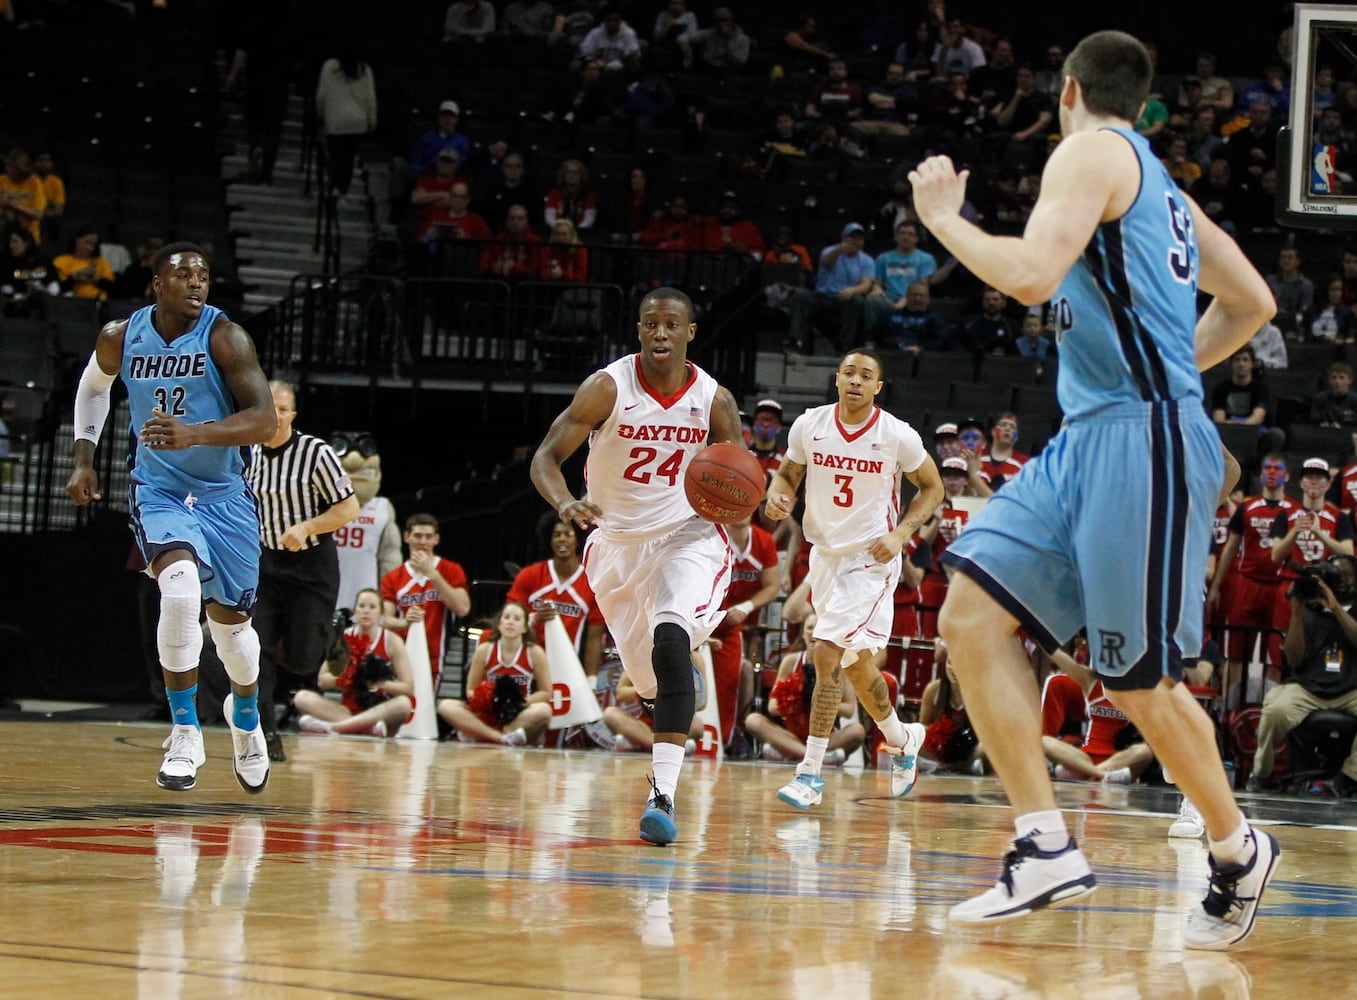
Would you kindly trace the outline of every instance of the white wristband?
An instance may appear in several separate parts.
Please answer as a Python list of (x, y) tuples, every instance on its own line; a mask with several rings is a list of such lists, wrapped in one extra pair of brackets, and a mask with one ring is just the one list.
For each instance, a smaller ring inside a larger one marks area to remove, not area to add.
[(742, 611), (746, 617), (754, 610), (752, 602), (747, 600), (734, 605), (730, 610), (735, 611)]

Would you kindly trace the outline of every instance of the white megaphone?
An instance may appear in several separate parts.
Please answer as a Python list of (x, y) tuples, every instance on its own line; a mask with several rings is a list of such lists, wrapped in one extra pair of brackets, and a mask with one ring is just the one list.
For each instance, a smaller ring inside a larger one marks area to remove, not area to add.
[(397, 738), (438, 740), (435, 698), (432, 682), (432, 672), (423, 620), (410, 624), (405, 636), (407, 655), (413, 677), (415, 704), (414, 718), (400, 728)]
[(545, 652), (552, 685), (550, 704), (553, 712), (549, 727), (552, 731), (602, 720), (602, 710), (561, 620), (558, 616), (545, 622)]
[(703, 726), (703, 733), (695, 752), (695, 756), (722, 762), (724, 757), (724, 752), (720, 721), (720, 712), (714, 674), (714, 669), (709, 646), (704, 641), (697, 652), (704, 683), (705, 695), (702, 707), (698, 708), (696, 714)]

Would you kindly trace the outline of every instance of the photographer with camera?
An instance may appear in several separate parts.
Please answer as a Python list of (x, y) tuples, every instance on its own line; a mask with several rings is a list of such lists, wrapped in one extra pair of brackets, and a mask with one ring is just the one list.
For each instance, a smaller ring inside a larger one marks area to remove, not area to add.
[(383, 607), (380, 592), (366, 587), (356, 594), (354, 612), (355, 624), (343, 633), (347, 658), (327, 659), (318, 674), (317, 683), (321, 691), (339, 690), (343, 696), (338, 703), (313, 690), (298, 690), (292, 703), (301, 715), (298, 722), (301, 731), (313, 733), (373, 735), (380, 738), (395, 734), (401, 725), (412, 717), (414, 709), (413, 677), (403, 640), (390, 630), (381, 627)]
[[(1263, 702), (1253, 769), (1246, 786), (1247, 792), (1262, 792), (1272, 769), (1274, 744), (1303, 722), (1313, 711), (1328, 710), (1357, 715), (1357, 621), (1350, 610), (1357, 595), (1357, 559), (1343, 554), (1330, 561), (1299, 567), (1297, 578), (1287, 592), (1291, 611), (1282, 652), (1291, 674), (1266, 694)], [(1339, 797), (1350, 797), (1357, 788), (1357, 752), (1349, 754), (1333, 787)]]

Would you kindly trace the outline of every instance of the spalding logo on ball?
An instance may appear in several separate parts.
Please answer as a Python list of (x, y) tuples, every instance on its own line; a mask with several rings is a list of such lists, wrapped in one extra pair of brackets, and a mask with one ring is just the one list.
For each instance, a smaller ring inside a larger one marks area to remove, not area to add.
[(763, 468), (751, 452), (740, 444), (725, 442), (707, 446), (696, 454), (687, 466), (684, 484), (687, 499), (697, 514), (706, 520), (721, 524), (732, 524), (744, 520), (756, 510), (764, 497), (766, 478)]

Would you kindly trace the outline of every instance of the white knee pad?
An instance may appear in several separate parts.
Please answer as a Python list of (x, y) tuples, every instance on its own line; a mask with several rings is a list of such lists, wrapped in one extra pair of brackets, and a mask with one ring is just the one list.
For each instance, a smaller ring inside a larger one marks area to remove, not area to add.
[(160, 614), (157, 632), (158, 653), (163, 667), (172, 672), (186, 672), (198, 667), (203, 642), (199, 622), (199, 613), (201, 605), (201, 584), (196, 563), (189, 560), (180, 560), (171, 564), (160, 573), (157, 579), (161, 593)]
[(218, 654), (232, 682), (243, 687), (248, 687), (256, 682), (259, 674), (260, 641), (250, 619), (238, 623), (224, 624), (208, 618), (208, 624)]

